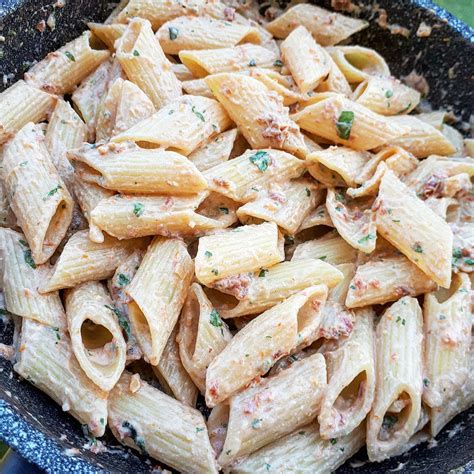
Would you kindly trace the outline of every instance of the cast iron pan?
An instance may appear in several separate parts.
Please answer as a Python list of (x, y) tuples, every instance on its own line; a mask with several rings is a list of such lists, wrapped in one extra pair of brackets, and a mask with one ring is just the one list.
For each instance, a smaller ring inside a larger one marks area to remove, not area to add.
[[(466, 131), (466, 123), (473, 113), (474, 99), (474, 31), (445, 11), (426, 0), (377, 0), (378, 5), (386, 10), (389, 24), (398, 24), (410, 30), (409, 38), (392, 34), (374, 21), (379, 16), (373, 8), (375, 0), (354, 1), (363, 7), (359, 16), (372, 21), (369, 28), (354, 36), (353, 43), (374, 47), (386, 58), (394, 76), (404, 76), (415, 70), (426, 78), (431, 88), (427, 97), (435, 109), (442, 107), (449, 108), (460, 121), (455, 125)], [(0, 358), (0, 437), (27, 459), (50, 472), (145, 472), (157, 467), (158, 463), (145, 458), (118, 444), (110, 434), (102, 438), (107, 450), (93, 454), (78, 422), (64, 412), (48, 397), (15, 374), (10, 363)], [(4, 89), (20, 78), (29, 65), (78, 35), (86, 28), (86, 21), (103, 21), (111, 7), (106, 0), (67, 0), (63, 8), (54, 7), (55, 0), (0, 0), (0, 35), (6, 39), (0, 43), (0, 89)], [(403, 456), (377, 464), (362, 464), (366, 457), (364, 449), (338, 470), (342, 473), (363, 472), (386, 472), (392, 470), (403, 473), (441, 473), (455, 469), (465, 473), (474, 471), (474, 408), (455, 418), (437, 437), (437, 443), (423, 444)], [(56, 23), (54, 31), (47, 27), (42, 33), (35, 27), (54, 11)], [(10, 343), (13, 330), (0, 320), (0, 342)], [(422, 21), (434, 27), (429, 37), (419, 38), (415, 34)], [(330, 9), (330, 0), (314, 2)]]

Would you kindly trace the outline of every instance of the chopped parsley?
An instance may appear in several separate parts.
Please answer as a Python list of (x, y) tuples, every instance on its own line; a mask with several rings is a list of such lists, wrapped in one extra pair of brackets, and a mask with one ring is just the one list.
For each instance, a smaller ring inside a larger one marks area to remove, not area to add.
[(319, 259), (324, 260), (328, 257), (324, 255), (325, 256), (320, 256)]
[(0, 308), (0, 315), (7, 315), (8, 313), (8, 311), (6, 309), (2, 308)]
[(62, 186), (58, 184), (55, 188), (51, 189), (43, 199), (44, 201), (56, 194), (61, 188), (62, 190)]
[(219, 211), (226, 215), (229, 214), (229, 209), (226, 207), (219, 207)]
[(76, 60), (74, 56), (71, 52), (67, 51), (64, 52), (66, 53), (64, 53), (67, 58), (71, 61), (75, 62)]
[(59, 327), (52, 327), (52, 329), (54, 332), (57, 340), (55, 344), (57, 344), (61, 339)]
[(203, 114), (201, 112), (197, 111), (195, 106), (193, 105), (191, 110), (194, 114), (195, 115), (203, 122), (205, 122), (205, 118)]
[(100, 419), (100, 423), (101, 425), (105, 425), (105, 421), (104, 418), (101, 417)]
[(140, 54), (137, 50), (133, 50), (133, 56), (137, 56), (136, 57), (140, 56)]
[(268, 471), (270, 471), (271, 467), (272, 466), (268, 463), (265, 463), (265, 469)]
[(248, 64), (249, 67), (255, 67), (257, 65), (255, 59), (251, 59)]
[(474, 259), (470, 258), (466, 258), (465, 261), (466, 264), (469, 265), (474, 265)]
[(258, 276), (261, 278), (266, 276), (266, 275), (268, 271), (268, 269), (262, 268), (260, 271)]
[(370, 233), (358, 240), (358, 243), (362, 244), (371, 240), (375, 239), (375, 235), (371, 233)]
[(125, 420), (122, 424), (122, 428), (126, 430), (127, 430), (127, 436), (131, 438), (134, 442), (135, 444), (142, 454), (148, 454), (146, 449), (145, 446), (144, 438), (138, 435), (137, 431), (136, 430), (132, 424)]
[(307, 197), (310, 197), (311, 195), (311, 191), (307, 188), (305, 188), (306, 193)]
[(350, 289), (355, 290), (356, 290), (356, 289), (355, 285), (351, 284), (349, 287)]
[(336, 123), (336, 127), (337, 135), (344, 140), (348, 140), (350, 137), (351, 131), (355, 116), (354, 112), (350, 111), (342, 111)]
[(423, 380), (423, 385), (426, 387), (428, 387), (430, 383), (429, 379), (425, 378)]
[(457, 259), (462, 258), (462, 252), (460, 248), (456, 248), (454, 249), (453, 250), (453, 257)]
[(198, 433), (204, 431), (204, 428), (200, 427), (196, 427), (196, 433)]
[(176, 40), (179, 34), (179, 30), (175, 27), (169, 27), (169, 37), (172, 41)]
[(396, 320), (396, 323), (402, 322), (401, 323), (404, 327), (406, 323), (406, 320), (405, 319), (400, 317), (399, 315)]
[(19, 164), (19, 166), (23, 168), (24, 167), (28, 164), (28, 161), (24, 161)]
[(382, 423), (382, 427), (387, 430), (392, 428), (396, 423), (398, 421), (398, 417), (393, 415), (385, 415), (385, 416)]
[(446, 318), (446, 316), (442, 314), (439, 315), (439, 320), (445, 320)]
[(129, 322), (127, 319), (116, 307), (108, 305), (104, 305), (106, 308), (110, 310), (117, 316), (120, 327), (124, 330), (126, 334), (128, 339), (131, 339), (132, 335), (131, 334), (131, 330)]
[(143, 204), (139, 203), (135, 203), (133, 209), (133, 213), (134, 213), (136, 217), (140, 217), (143, 213), (144, 212), (144, 208)]
[(331, 439), (330, 440), (331, 444), (333, 445), (337, 444), (337, 439), (333, 438)]
[(212, 257), (213, 253), (212, 255), (212, 252), (206, 250), (205, 252), (205, 256), (208, 258)]
[(124, 274), (123, 273), (119, 273), (118, 278), (118, 285), (122, 287), (127, 285), (130, 283), (130, 279)]
[(272, 336), (268, 335), (264, 337), (267, 339), (272, 339)]
[(212, 269), (211, 272), (212, 273), (217, 276), (219, 273), (220, 272), (216, 269)]
[(423, 250), (420, 244), (419, 243), (415, 243), (412, 248), (413, 248), (413, 250), (417, 253), (423, 253)]
[(298, 433), (299, 435), (303, 435), (307, 432), (303, 431), (299, 431)]
[(249, 157), (250, 162), (256, 166), (262, 173), (266, 171), (268, 169), (269, 163), (269, 158), (270, 158), (267, 152), (263, 151), (258, 151), (254, 154)]
[(262, 419), (261, 418), (257, 418), (252, 421), (251, 425), (253, 429), (259, 429), (261, 426)]
[(393, 91), (391, 90), (387, 90), (385, 93), (385, 97), (388, 99), (391, 99), (389, 98), (393, 97)]
[(281, 67), (283, 66), (283, 62), (280, 60), (278, 59), (274, 61), (273, 66), (276, 67)]
[(27, 248), (29, 248), (29, 246), (27, 242), (25, 240), (21, 239), (20, 238), (19, 242), (21, 245)]
[(335, 196), (336, 200), (340, 202), (345, 203), (345, 197), (343, 193), (341, 192), (337, 192)]
[(37, 267), (32, 257), (31, 251), (28, 247), (28, 249), (23, 250), (24, 260), (31, 268), (36, 269)]
[(412, 104), (410, 101), (407, 106), (403, 109), (398, 112), (398, 114), (402, 114), (407, 111), (411, 108)]
[(220, 317), (220, 316), (219, 312), (215, 309), (213, 309), (210, 314), (210, 318), (209, 320), (210, 324), (214, 326), (215, 327), (222, 327), (223, 325), (223, 323)]

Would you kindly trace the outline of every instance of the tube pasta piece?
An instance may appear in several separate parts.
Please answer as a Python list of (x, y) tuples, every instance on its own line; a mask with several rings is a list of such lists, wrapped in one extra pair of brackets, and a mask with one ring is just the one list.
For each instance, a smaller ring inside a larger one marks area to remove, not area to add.
[[(228, 73), (248, 70), (253, 67), (266, 68), (272, 68), (278, 57), (276, 53), (262, 46), (251, 44), (246, 44), (229, 48), (193, 50), (180, 50), (179, 57), (181, 61), (192, 73), (196, 78), (200, 78), (221, 73)], [(209, 87), (213, 87), (208, 83)]]
[(408, 114), (419, 104), (421, 96), (419, 92), (403, 84), (398, 80), (393, 78), (371, 77), (362, 82), (353, 93), (352, 99), (358, 103), (381, 115), (391, 116), (392, 115), (397, 115), (401, 113)]
[(256, 220), (260, 220), (274, 222), (281, 228), (291, 234), (295, 234), (306, 216), (321, 198), (319, 187), (314, 181), (302, 178), (290, 181), (283, 183), (270, 184), (269, 188), (262, 190), (254, 201), (248, 203), (238, 209), (237, 214), (242, 223), (249, 223)]
[(408, 128), (384, 117), (357, 103), (350, 101), (340, 94), (329, 94), (325, 93), (314, 97), (315, 102), (293, 115), (292, 119), (304, 130), (314, 133), (335, 143), (342, 144), (359, 151), (372, 149), (390, 142), (407, 132)]
[(258, 314), (274, 306), (294, 294), (310, 286), (323, 284), (331, 288), (337, 285), (343, 277), (342, 273), (336, 268), (329, 264), (317, 259), (305, 259), (296, 261), (279, 263), (267, 269), (262, 269), (257, 276), (252, 279), (247, 295), (233, 307), (223, 306), (218, 308), (223, 318), (233, 318), (253, 314)]
[(54, 292), (46, 295), (38, 293), (38, 288), (49, 275), (49, 268), (45, 265), (36, 265), (32, 259), (30, 249), (22, 234), (9, 229), (1, 228), (0, 233), (0, 248), (3, 253), (2, 264), (3, 288), (5, 300), (5, 306), (8, 311), (18, 316), (35, 320), (45, 325), (63, 330), (67, 327), (66, 316), (58, 292)]
[(103, 243), (95, 243), (89, 239), (87, 229), (75, 233), (66, 244), (58, 260), (53, 268), (51, 276), (42, 286), (41, 292), (46, 293), (64, 288), (69, 288), (88, 281), (97, 281), (111, 277), (119, 265), (134, 249), (143, 247), (147, 242), (142, 239), (129, 240), (121, 242), (111, 237), (105, 236)]
[(177, 337), (177, 342), (182, 363), (189, 375), (201, 392), (205, 394), (205, 386), (206, 370), (214, 358), (224, 349), (233, 336), (226, 324), (221, 320), (219, 312), (213, 308), (211, 303), (199, 284), (193, 283), (189, 289), (186, 300), (184, 304), (179, 323), (179, 331)]
[(406, 132), (393, 138), (390, 143), (391, 145), (400, 146), (418, 158), (425, 158), (432, 154), (441, 155), (452, 155), (456, 150), (453, 144), (438, 130), (429, 124), (418, 119), (414, 116), (405, 116), (390, 117), (391, 123), (396, 126), (405, 128)]
[(455, 151), (454, 155), (460, 156), (464, 156), (464, 138), (462, 134), (457, 130), (453, 127), (446, 124), (444, 124), (442, 129), (442, 133), (449, 142), (455, 147)]
[(280, 46), (283, 59), (290, 72), (302, 93), (306, 93), (315, 89), (321, 80), (330, 73), (330, 65), (326, 55), (322, 47), (318, 45), (307, 29), (303, 26), (300, 26), (292, 31)]
[(73, 190), (78, 203), (89, 224), (89, 237), (92, 242), (99, 243), (104, 242), (104, 236), (101, 230), (92, 222), (91, 215), (92, 211), (102, 199), (108, 198), (114, 195), (114, 192), (103, 188), (94, 184), (85, 182), (77, 177), (77, 174), (74, 178)]
[(190, 161), (194, 164), (199, 171), (203, 172), (229, 160), (238, 132), (237, 128), (235, 128), (222, 133), (211, 139), (200, 147), (192, 152), (188, 157)]
[(126, 30), (118, 41), (116, 47), (116, 53), (117, 57), (130, 80), (138, 85), (146, 94), (158, 110), (182, 95), (181, 84), (172, 70), (168, 61), (158, 41), (154, 36), (149, 21), (139, 18), (133, 18), (128, 25)]
[(158, 29), (164, 23), (177, 17), (186, 16), (209, 16), (213, 18), (229, 20), (228, 16), (233, 16), (234, 10), (219, 1), (191, 0), (185, 0), (179, 3), (171, 2), (164, 0), (131, 0), (125, 8), (121, 11), (116, 20), (119, 23), (128, 23), (130, 18), (137, 16), (144, 18), (150, 21), (154, 30)]
[(333, 223), (335, 227), (343, 239), (353, 247), (365, 253), (371, 253), (375, 248), (377, 234), (376, 231), (375, 213), (367, 202), (354, 200), (348, 201), (341, 190), (337, 191), (329, 187), (326, 200), (326, 206)]
[(305, 156), (306, 148), (299, 128), (289, 117), (288, 109), (283, 106), (281, 99), (272, 92), (262, 83), (254, 78), (236, 74), (218, 74), (206, 78), (207, 83), (216, 97), (223, 105), (246, 139), (253, 148), (274, 148), (281, 149), (299, 156)]
[(275, 223), (262, 223), (264, 224), (243, 226), (236, 229), (225, 231), (202, 237), (199, 241), (198, 251), (195, 260), (195, 271), (197, 280), (201, 283), (208, 286), (219, 280), (248, 272), (253, 272), (265, 267), (269, 267), (284, 260), (283, 240)]
[(358, 266), (356, 273), (350, 285), (348, 294), (345, 302), (348, 308), (363, 307), (369, 305), (382, 304), (396, 300), (405, 295), (416, 296), (436, 289), (436, 284), (422, 271), (405, 257), (400, 255), (381, 259), (378, 261), (370, 261), (362, 265)]
[(131, 141), (165, 147), (188, 155), (209, 139), (231, 127), (231, 122), (224, 108), (217, 101), (203, 97), (187, 95), (172, 102), (148, 118), (135, 125), (128, 130), (112, 138), (113, 142)]
[(81, 164), (82, 168), (76, 167), (76, 171), (82, 180), (124, 193), (170, 194), (174, 195), (198, 193), (206, 189), (207, 185), (206, 181), (194, 164), (185, 157), (175, 152), (158, 149), (141, 149), (133, 143), (118, 144), (110, 143), (96, 147), (87, 144), (78, 150), (71, 151), (68, 155), (73, 162)]
[(228, 472), (239, 474), (250, 474), (272, 472), (316, 472), (322, 474), (329, 474), (336, 471), (338, 467), (342, 465), (365, 445), (365, 424), (361, 425), (349, 434), (336, 439), (326, 440), (321, 438), (318, 424), (313, 422), (268, 445), (253, 453), (244, 459), (238, 461), (230, 466)]
[(344, 342), (337, 349), (326, 354), (326, 359), (328, 375), (328, 386), (324, 393), (318, 418), (320, 429), (321, 437), (325, 439), (338, 438), (349, 434), (362, 423), (372, 406), (375, 390), (375, 355), (374, 350), (375, 342), (373, 322), (374, 318), (374, 313), (371, 307), (357, 311), (355, 323), (349, 338)]
[(111, 309), (112, 301), (102, 284), (98, 282), (86, 282), (66, 292), (65, 303), (68, 322), (68, 329), (71, 339), (71, 345), (77, 360), (87, 376), (102, 390), (108, 392), (114, 387), (125, 367), (126, 355), (126, 345), (118, 322)]
[(84, 32), (81, 36), (63, 46), (56, 51), (48, 54), (45, 59), (41, 60), (25, 73), (25, 80), (31, 85), (47, 92), (54, 94), (63, 94), (71, 92), (75, 86), (85, 78), (101, 64), (110, 57), (109, 51), (92, 49), (90, 44), (91, 32)]
[(227, 228), (238, 221), (237, 215), (237, 211), (239, 204), (223, 195), (217, 193), (211, 192), (200, 204), (196, 211), (199, 215), (214, 221), (215, 227)]
[(468, 373), (468, 378), (460, 389), (459, 388), (446, 404), (440, 407), (432, 408), (430, 414), (430, 430), (431, 436), (435, 437), (448, 422), (456, 415), (472, 406), (474, 403), (474, 348), (471, 344), (471, 348), (468, 357), (469, 368)]
[(249, 25), (235, 23), (206, 17), (180, 16), (165, 23), (158, 29), (156, 36), (160, 43), (165, 53), (174, 55), (178, 54), (181, 50), (198, 50), (213, 49), (233, 47), (240, 43), (261, 43), (261, 37), (259, 31), (255, 28)]
[(338, 43), (368, 26), (368, 22), (338, 14), (310, 4), (298, 4), (290, 8), (285, 12), (274, 20), (266, 25), (267, 30), (274, 36), (278, 38), (285, 38), (296, 28), (302, 24), (313, 36), (318, 43), (324, 46), (333, 45)]
[(116, 135), (126, 131), (134, 125), (147, 118), (155, 112), (155, 108), (152, 102), (144, 92), (136, 85), (132, 82), (117, 78), (110, 87), (106, 96), (102, 101), (97, 112), (96, 137), (97, 141), (105, 141)]
[[(297, 231), (298, 232), (317, 226), (322, 225), (330, 227), (335, 227), (327, 211), (325, 204), (322, 204), (310, 211), (301, 224)], [(325, 199), (325, 195), (321, 192), (322, 199)]]
[(218, 458), (218, 463), (224, 466), (240, 457), (251, 453), (302, 426), (313, 420), (318, 413), (324, 391), (326, 387), (326, 365), (322, 354), (315, 354), (305, 359), (295, 362), (292, 366), (276, 375), (264, 379), (232, 397), (229, 402), (229, 418), (226, 437), (222, 452)]
[(173, 396), (179, 401), (188, 406), (195, 407), (199, 390), (195, 385), (184, 367), (180, 357), (179, 348), (178, 344), (176, 340), (177, 334), (177, 326), (169, 337), (162, 355), (157, 366), (151, 366), (160, 384), (168, 395)]
[(158, 365), (166, 344), (177, 321), (193, 276), (193, 263), (186, 249), (185, 245), (181, 240), (156, 237), (149, 246), (144, 258), (127, 292), (131, 300), (128, 304), (129, 315), (136, 334), (137, 339), (147, 361), (152, 365)]
[[(378, 232), (424, 272), (429, 277), (444, 288), (449, 288), (451, 279), (451, 253), (453, 245), (453, 234), (447, 223), (436, 214), (410, 191), (408, 187), (397, 178), (392, 171), (388, 170), (382, 179), (378, 197), (374, 205)], [(432, 230), (436, 228), (436, 235)]]
[(74, 170), (66, 155), (67, 150), (78, 147), (86, 141), (87, 133), (87, 128), (78, 115), (66, 101), (58, 100), (55, 108), (48, 125), (45, 137), (45, 144), (53, 162), (60, 176), (71, 192), (73, 190)]
[(376, 334), (376, 387), (374, 404), (368, 419), (367, 440), (367, 449), (370, 461), (380, 461), (398, 453), (415, 432), (421, 413), (422, 379), (423, 364), (422, 359), (422, 318), (421, 309), (416, 299), (409, 297), (403, 297), (385, 311), (377, 325)]
[(379, 188), (381, 180), (385, 172), (388, 168), (384, 162), (380, 162), (377, 167), (375, 173), (366, 181), (360, 187), (348, 188), (347, 191), (347, 195), (354, 199), (377, 195)]
[(55, 251), (65, 235), (72, 218), (73, 201), (51, 160), (44, 142), (44, 136), (39, 128), (31, 122), (22, 128), (4, 149), (2, 165), (2, 176), (11, 207), (16, 216), (18, 224), (21, 228), (31, 248), (31, 255), (36, 264), (45, 263)]
[(46, 118), (53, 109), (57, 100), (55, 96), (39, 90), (22, 80), (20, 80), (0, 94), (0, 145), (2, 145), (18, 131), (30, 122), (36, 123)]
[(453, 244), (452, 261), (453, 269), (456, 271), (463, 271), (469, 273), (474, 272), (474, 223), (462, 223), (464, 224), (454, 225), (452, 227), (454, 237)]
[(257, 376), (265, 374), (276, 361), (301, 347), (308, 345), (316, 339), (321, 316), (321, 311), (327, 296), (327, 287), (323, 285), (309, 287), (292, 296), (258, 316), (241, 329), (224, 349), (211, 363), (206, 374), (206, 403), (210, 408), (224, 400), (253, 380)]
[(320, 238), (308, 241), (298, 245), (296, 248), (291, 261), (297, 261), (312, 258), (324, 260), (324, 261), (333, 265), (338, 265), (356, 261), (357, 251), (335, 232), (329, 232), (329, 233)]
[(437, 129), (441, 131), (443, 128), (445, 119), (447, 114), (445, 110), (438, 110), (438, 111), (416, 114), (415, 117), (420, 120), (427, 123)]
[(22, 377), (44, 392), (82, 424), (87, 425), (89, 432), (94, 436), (100, 436), (104, 434), (107, 417), (107, 393), (100, 390), (86, 375), (81, 368), (74, 355), (68, 334), (62, 329), (49, 327), (32, 320), (24, 319), (22, 325), (20, 345), (14, 370)]
[(177, 401), (148, 384), (139, 380), (138, 387), (134, 387), (132, 374), (125, 370), (118, 383), (109, 395), (109, 425), (115, 437), (122, 443), (154, 458), (182, 472), (203, 472), (217, 474), (217, 467), (207, 433), (206, 425), (202, 414), (197, 410)]
[(463, 273), (454, 275), (450, 291), (443, 290), (425, 295), (423, 311), (424, 315), (425, 347), (425, 364), (426, 376), (424, 383), (423, 401), (431, 407), (436, 408), (447, 406), (457, 390), (462, 388), (469, 374), (469, 352), (471, 341), (471, 332), (472, 320), (470, 291), (471, 293), (471, 282), (469, 276)]
[(204, 79), (196, 79), (186, 80), (182, 82), (183, 89), (187, 94), (197, 96), (201, 96), (213, 99), (214, 97), (211, 90), (207, 85)]
[[(345, 187), (346, 185), (344, 179), (335, 172), (331, 170), (321, 163), (317, 162), (310, 162), (308, 159), (306, 162), (307, 169), (311, 176), (326, 187)], [(321, 150), (312, 151), (312, 152), (306, 155), (306, 157), (310, 156), (314, 153), (321, 151)]]
[(89, 22), (87, 25), (94, 35), (98, 37), (107, 47), (111, 52), (115, 52), (115, 42), (122, 36), (126, 29), (126, 25), (120, 24), (103, 24), (99, 23)]
[(466, 155), (467, 156), (473, 158), (474, 158), (474, 139), (470, 139), (466, 138), (463, 140), (464, 144), (464, 151)]
[(139, 237), (158, 235), (171, 236), (192, 236), (199, 235), (208, 231), (224, 228), (225, 223), (219, 220), (207, 217), (195, 211), (204, 198), (203, 194), (184, 196), (147, 196), (141, 195), (134, 196), (116, 195), (100, 201), (91, 212), (91, 220), (94, 226), (121, 240)]
[(320, 163), (328, 169), (335, 172), (342, 177), (345, 182), (348, 186), (355, 186), (357, 177), (371, 158), (371, 154), (367, 152), (351, 150), (350, 148), (330, 146), (328, 149), (314, 152), (306, 156), (306, 160), (310, 163)]
[[(190, 81), (195, 79), (194, 76), (188, 68), (183, 64), (179, 63), (175, 64), (176, 63), (171, 63), (171, 69), (175, 74), (177, 78), (181, 81)], [(210, 97), (213, 98), (213, 96)], [(198, 95), (200, 94), (195, 94)]]
[(373, 49), (359, 46), (337, 46), (326, 49), (346, 78), (351, 83), (356, 83), (361, 82), (373, 76), (384, 77), (388, 78), (390, 74), (389, 68), (383, 57)]
[(316, 92), (334, 92), (340, 94), (342, 94), (348, 98), (352, 97), (352, 90), (347, 80), (342, 72), (327, 51), (324, 49), (324, 53), (326, 57), (326, 60), (329, 65), (329, 73), (327, 77), (317, 85)]
[(224, 195), (238, 202), (247, 202), (256, 198), (259, 190), (276, 181), (283, 181), (298, 177), (304, 173), (305, 163), (286, 152), (270, 149), (247, 150), (240, 156), (207, 169), (203, 174), (207, 181), (209, 189)]

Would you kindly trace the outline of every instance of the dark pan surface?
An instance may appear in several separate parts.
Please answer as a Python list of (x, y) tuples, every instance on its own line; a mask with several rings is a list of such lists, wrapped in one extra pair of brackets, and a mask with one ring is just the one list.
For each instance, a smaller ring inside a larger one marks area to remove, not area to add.
[[(387, 11), (388, 23), (400, 25), (411, 30), (409, 38), (393, 34), (374, 23), (378, 16), (373, 0), (356, 2), (362, 6), (360, 17), (372, 20), (370, 28), (354, 36), (352, 42), (374, 48), (384, 56), (395, 76), (404, 76), (415, 70), (426, 78), (431, 89), (427, 97), (435, 109), (442, 107), (449, 108), (460, 119), (467, 121), (473, 113), (474, 99), (474, 32), (444, 10), (425, 0), (408, 1), (378, 0), (379, 6)], [(158, 466), (157, 462), (148, 460), (122, 446), (109, 434), (103, 439), (105, 449), (95, 447), (83, 434), (79, 423), (60, 409), (52, 400), (15, 374), (10, 363), (0, 358), (0, 439), (4, 440), (24, 457), (50, 472), (147, 472)], [(0, 34), (7, 40), (0, 43), (0, 89), (7, 87), (20, 77), (30, 64), (75, 37), (86, 28), (86, 21), (103, 21), (110, 6), (106, 0), (68, 0), (63, 8), (53, 8), (54, 0), (0, 0)], [(443, 473), (455, 469), (465, 473), (474, 471), (474, 408), (454, 419), (441, 433), (431, 447), (423, 444), (403, 456), (378, 464), (360, 464), (366, 459), (365, 452), (360, 453), (337, 471), (341, 473), (364, 472), (379, 473), (393, 471), (404, 473)], [(47, 27), (41, 34), (35, 27), (42, 20), (46, 20), (54, 10), (57, 27), (52, 31)], [(10, 343), (12, 328), (4, 324), (0, 318), (0, 342)], [(430, 37), (420, 38), (415, 34), (422, 21), (434, 27)], [(329, 9), (331, 1), (313, 2)], [(457, 126), (462, 129), (463, 124), (458, 121)]]

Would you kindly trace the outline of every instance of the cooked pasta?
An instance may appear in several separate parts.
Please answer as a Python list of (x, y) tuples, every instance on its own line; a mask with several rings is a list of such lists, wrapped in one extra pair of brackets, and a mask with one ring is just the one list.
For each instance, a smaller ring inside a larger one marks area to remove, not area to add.
[(350, 37), (368, 26), (360, 7), (344, 0), (329, 3), (352, 14), (336, 13), (311, 4), (294, 2), (285, 10), (245, 0), (121, 0), (105, 23), (88, 23), (90, 30), (33, 65), (23, 78), (0, 94), (0, 304), (0, 316), (13, 314), (18, 341), (10, 347), (0, 343), (0, 352), (13, 357), (14, 370), (78, 419), (88, 436), (102, 436), (108, 428), (120, 443), (165, 466), (159, 472), (206, 473), (333, 473), (366, 444), (369, 461), (378, 462), (406, 452), (418, 443), (436, 437), (449, 420), (474, 404), (473, 288), (474, 276), (474, 141), (459, 134), (448, 110), (429, 111), (415, 82), (394, 77), (376, 45), (360, 46)]

